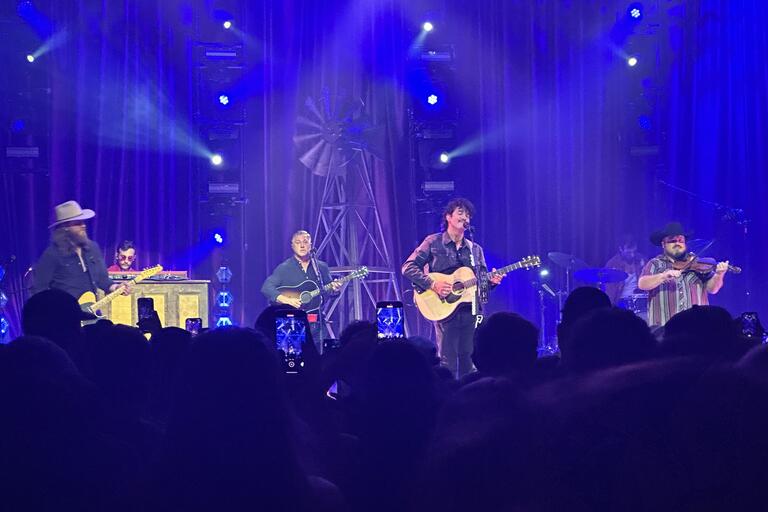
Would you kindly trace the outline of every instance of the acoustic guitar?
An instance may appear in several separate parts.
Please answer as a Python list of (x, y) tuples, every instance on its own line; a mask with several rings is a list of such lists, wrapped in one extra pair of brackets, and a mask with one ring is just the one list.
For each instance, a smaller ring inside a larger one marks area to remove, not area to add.
[[(123, 289), (119, 288), (107, 294), (101, 300), (96, 300), (95, 294), (90, 291), (85, 293), (78, 299), (81, 309), (86, 312), (95, 315), (98, 319), (105, 318), (100, 309), (112, 301), (123, 293)], [(157, 274), (163, 270), (161, 264), (147, 269), (136, 275), (128, 284), (133, 285)]]
[(357, 279), (364, 278), (369, 272), (366, 266), (362, 266), (344, 277), (337, 279), (326, 285), (321, 290), (317, 284), (313, 281), (307, 280), (295, 286), (283, 286), (277, 288), (282, 294), (290, 298), (298, 298), (301, 302), (301, 309), (307, 312), (313, 312), (318, 310), (320, 306), (320, 295), (331, 291), (334, 284), (342, 284)]
[[(441, 298), (437, 293), (430, 289), (414, 294), (416, 306), (425, 318), (432, 321), (440, 321), (449, 318), (461, 303), (472, 303), (477, 287), (477, 279), (471, 267), (460, 267), (451, 274), (432, 272), (427, 274), (432, 280), (440, 282), (447, 282), (452, 284), (452, 291), (446, 298)], [(520, 269), (530, 269), (541, 265), (540, 256), (529, 256), (517, 262), (488, 273), (488, 277), (502, 276), (512, 271)]]

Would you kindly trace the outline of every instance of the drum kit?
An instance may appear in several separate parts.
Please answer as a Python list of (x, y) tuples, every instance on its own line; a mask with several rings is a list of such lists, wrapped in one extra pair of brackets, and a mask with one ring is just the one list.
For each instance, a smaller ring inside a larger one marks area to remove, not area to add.
[[(548, 257), (552, 262), (565, 270), (566, 279), (565, 290), (556, 294), (560, 297), (567, 297), (572, 288), (572, 281), (576, 281), (598, 287), (605, 292), (606, 284), (623, 282), (629, 277), (626, 272), (613, 268), (607, 268), (591, 267), (581, 259), (573, 255), (561, 252), (549, 252)], [(647, 319), (648, 294), (638, 292), (624, 297), (617, 302), (617, 306), (631, 311), (643, 319)]]

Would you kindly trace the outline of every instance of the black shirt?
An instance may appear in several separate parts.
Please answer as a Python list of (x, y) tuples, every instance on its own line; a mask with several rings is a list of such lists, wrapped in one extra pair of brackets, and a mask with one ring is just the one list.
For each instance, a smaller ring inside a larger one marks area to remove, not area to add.
[(82, 258), (86, 268), (85, 272), (77, 253), (65, 254), (53, 244), (49, 245), (35, 265), (34, 270), (34, 279), (30, 293), (34, 294), (44, 290), (53, 288), (62, 290), (77, 298), (87, 291), (91, 291), (95, 293), (97, 288), (108, 291), (114, 282), (109, 278), (103, 256), (96, 242), (90, 241), (87, 246), (82, 249)]
[[(291, 256), (276, 267), (272, 274), (266, 279), (261, 289), (262, 294), (272, 303), (275, 303), (277, 297), (280, 293), (277, 287), (290, 286), (296, 286), (307, 280), (315, 282), (319, 288), (320, 283), (312, 265), (308, 265), (306, 273), (297, 259), (293, 256)], [(318, 265), (322, 278), (323, 285), (327, 285), (331, 283), (332, 279), (328, 265), (324, 261), (317, 260)]]

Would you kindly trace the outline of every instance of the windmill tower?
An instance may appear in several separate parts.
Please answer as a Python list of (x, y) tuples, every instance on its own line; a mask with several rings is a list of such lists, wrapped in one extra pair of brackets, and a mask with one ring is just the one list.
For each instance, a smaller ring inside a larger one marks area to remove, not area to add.
[(372, 317), (377, 300), (402, 300), (395, 270), (384, 235), (372, 183), (370, 160), (381, 152), (377, 151), (382, 132), (371, 124), (360, 112), (364, 105), (360, 99), (332, 97), (325, 90), (319, 99), (310, 98), (306, 99), (304, 113), (298, 117), (294, 141), (301, 161), (322, 183), (322, 196), (315, 229), (313, 244), (320, 256), (328, 262), (333, 277), (342, 277), (362, 266), (368, 267), (369, 277), (364, 280), (354, 280), (344, 284), (339, 295), (325, 302), (323, 311), (328, 333), (335, 338), (341, 328), (351, 321)]

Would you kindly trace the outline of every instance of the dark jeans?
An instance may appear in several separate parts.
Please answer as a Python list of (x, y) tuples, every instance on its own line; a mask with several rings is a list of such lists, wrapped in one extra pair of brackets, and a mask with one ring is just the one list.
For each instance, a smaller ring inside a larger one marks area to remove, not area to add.
[(461, 305), (451, 318), (447, 320), (434, 323), (437, 341), (438, 350), (441, 361), (458, 379), (472, 371), (473, 367), (471, 356), (473, 349), (475, 322), (476, 317), (472, 314), (470, 305)]

